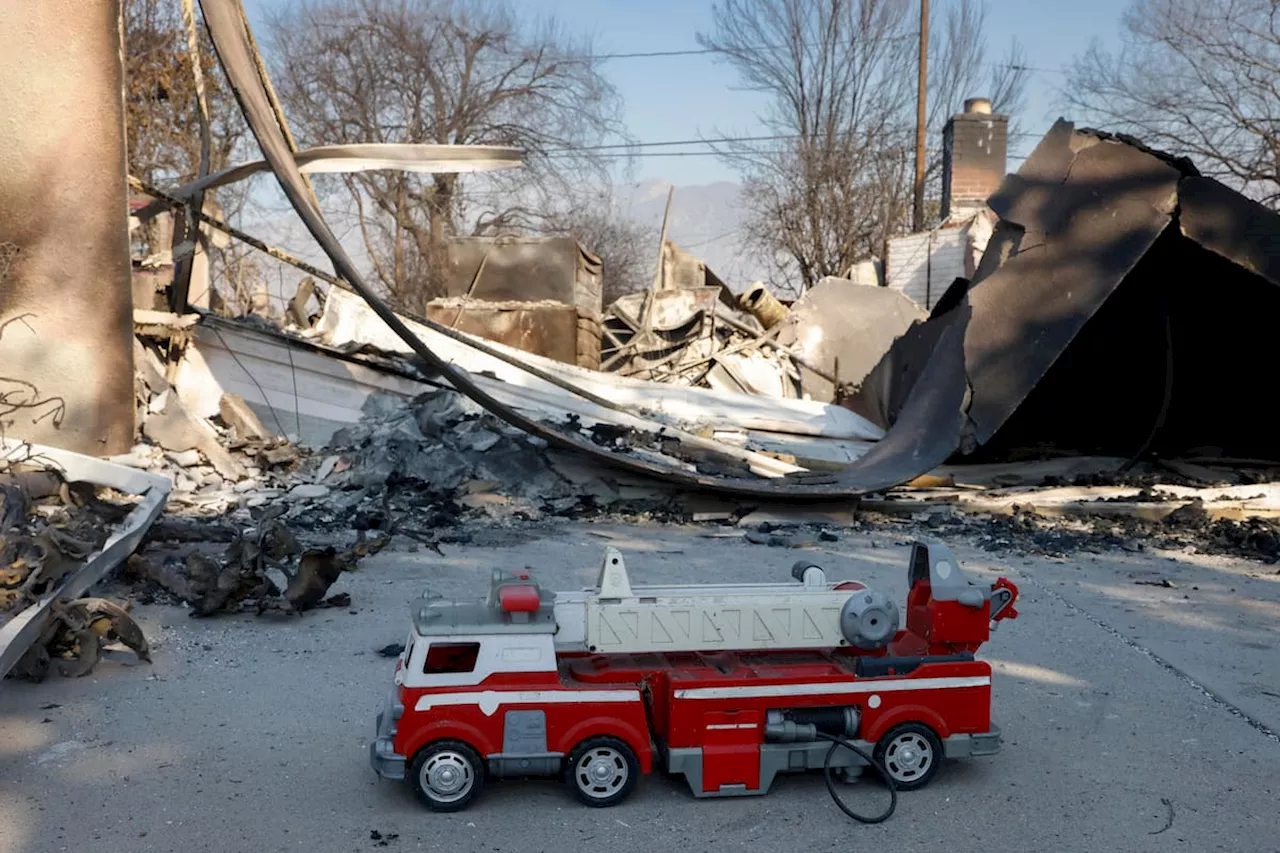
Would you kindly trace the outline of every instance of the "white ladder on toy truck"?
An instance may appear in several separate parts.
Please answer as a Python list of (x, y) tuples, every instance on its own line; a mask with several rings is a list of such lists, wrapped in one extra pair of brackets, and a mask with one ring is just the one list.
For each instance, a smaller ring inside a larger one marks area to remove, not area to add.
[[(597, 588), (582, 593), (557, 595), (556, 610), (575, 621), (583, 619), (585, 649), (599, 653), (629, 653), (804, 648), (827, 648), (846, 645), (840, 627), (841, 609), (852, 590), (834, 591), (817, 565), (805, 569), (803, 582), (770, 584), (650, 586), (631, 587), (621, 553), (612, 546), (606, 550)], [(570, 612), (584, 607), (585, 613)]]

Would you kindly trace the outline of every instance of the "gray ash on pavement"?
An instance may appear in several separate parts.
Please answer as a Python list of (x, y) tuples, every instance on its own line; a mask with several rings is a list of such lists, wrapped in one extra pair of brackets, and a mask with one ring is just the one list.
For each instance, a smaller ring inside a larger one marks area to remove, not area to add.
[(922, 525), (927, 532), (960, 536), (972, 540), (976, 546), (993, 553), (1011, 553), (1065, 558), (1077, 553), (1134, 552), (1150, 550), (1178, 551), (1229, 556), (1271, 564), (1280, 563), (1280, 519), (1251, 518), (1240, 521), (1212, 517), (1196, 502), (1180, 508), (1158, 521), (1130, 517), (1102, 516), (1072, 518), (1046, 517), (1024, 509), (1007, 516), (950, 514), (933, 516)]

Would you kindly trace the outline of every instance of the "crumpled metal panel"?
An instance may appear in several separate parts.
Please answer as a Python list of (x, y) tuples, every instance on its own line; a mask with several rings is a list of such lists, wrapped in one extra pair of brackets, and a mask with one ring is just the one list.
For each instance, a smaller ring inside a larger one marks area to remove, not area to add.
[[(973, 313), (964, 330), (965, 427), (954, 449), (966, 454), (979, 448), (989, 458), (1050, 444), (1060, 452), (1123, 454), (1214, 452), (1270, 459), (1278, 451), (1268, 415), (1259, 407), (1255, 376), (1246, 365), (1270, 363), (1269, 342), (1280, 298), (1280, 216), (1218, 182), (1200, 176), (1192, 163), (1148, 149), (1136, 140), (1072, 126), (1060, 120), (1014, 176), (1010, 175), (989, 202), (1001, 218), (966, 297)], [(850, 408), (896, 433), (898, 420), (919, 394), (937, 394), (928, 373), (934, 362), (958, 357), (941, 346), (942, 331), (954, 322), (943, 310), (899, 339), (868, 377)], [(939, 441), (952, 430), (949, 424), (936, 426)]]
[[(791, 307), (779, 336), (779, 342), (797, 352), (808, 362), (835, 375), (842, 384), (856, 385), (863, 380), (896, 339), (902, 335), (915, 323), (927, 319), (926, 311), (901, 292), (891, 288), (860, 285), (848, 280), (828, 277), (820, 281), (802, 295)], [(832, 383), (809, 370), (801, 368), (802, 387), (814, 400), (833, 400), (835, 390)]]

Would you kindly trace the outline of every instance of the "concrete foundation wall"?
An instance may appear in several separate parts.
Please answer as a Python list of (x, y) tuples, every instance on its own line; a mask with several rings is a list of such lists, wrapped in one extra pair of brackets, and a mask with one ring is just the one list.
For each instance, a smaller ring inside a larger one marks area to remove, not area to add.
[(0, 3), (0, 149), (0, 369), (0, 425), (5, 435), (97, 455), (121, 453), (131, 446), (134, 426), (131, 298), (119, 0), (8, 0)]

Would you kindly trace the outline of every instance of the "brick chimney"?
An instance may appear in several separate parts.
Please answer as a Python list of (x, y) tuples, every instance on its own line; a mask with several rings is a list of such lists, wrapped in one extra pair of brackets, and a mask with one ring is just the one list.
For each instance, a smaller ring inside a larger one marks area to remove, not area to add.
[(964, 111), (949, 119), (943, 131), (943, 161), (941, 215), (944, 220), (963, 217), (985, 207), (986, 201), (999, 187), (1006, 174), (1007, 134), (1008, 116), (993, 114), (991, 102), (983, 97), (965, 100)]

